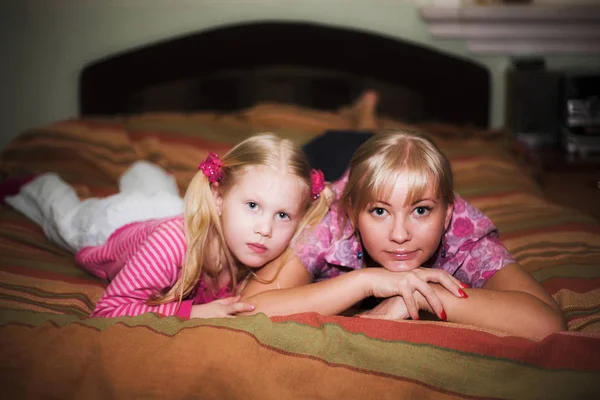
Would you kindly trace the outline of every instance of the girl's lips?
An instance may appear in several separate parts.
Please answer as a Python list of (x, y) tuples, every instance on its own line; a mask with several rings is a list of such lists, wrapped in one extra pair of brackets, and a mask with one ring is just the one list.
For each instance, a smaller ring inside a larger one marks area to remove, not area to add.
[(261, 254), (267, 251), (267, 247), (258, 243), (247, 243), (248, 247), (254, 252), (258, 254)]

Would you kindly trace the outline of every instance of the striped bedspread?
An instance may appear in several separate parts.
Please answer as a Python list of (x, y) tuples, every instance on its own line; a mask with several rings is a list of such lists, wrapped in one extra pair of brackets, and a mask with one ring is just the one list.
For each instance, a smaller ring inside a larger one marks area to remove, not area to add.
[[(0, 379), (4, 398), (147, 398), (262, 399), (314, 398), (377, 399), (432, 398), (541, 399), (600, 398), (600, 223), (585, 214), (547, 202), (509, 138), (500, 134), (432, 124), (409, 127), (429, 131), (451, 159), (458, 192), (488, 215), (500, 229), (502, 240), (519, 261), (558, 301), (568, 321), (569, 332), (554, 334), (539, 342), (463, 325), (425, 321), (396, 322), (325, 316), (309, 313), (273, 318), (260, 315), (232, 319), (184, 320), (147, 314), (137, 317), (97, 319), (88, 317), (106, 284), (77, 268), (71, 255), (46, 240), (40, 228), (3, 204), (0, 209)], [(0, 156), (0, 176), (4, 179), (54, 170), (75, 186), (81, 197), (102, 196), (116, 192), (118, 176), (133, 162), (144, 158), (159, 164), (175, 175), (183, 191), (200, 161), (210, 150), (223, 155), (233, 144), (254, 133), (271, 131), (303, 144), (326, 129), (347, 128), (349, 123), (340, 115), (287, 106), (265, 104), (232, 114), (149, 114), (109, 119), (78, 119), (59, 122), (25, 132), (8, 146)], [(398, 121), (386, 121), (386, 127), (405, 127)]]

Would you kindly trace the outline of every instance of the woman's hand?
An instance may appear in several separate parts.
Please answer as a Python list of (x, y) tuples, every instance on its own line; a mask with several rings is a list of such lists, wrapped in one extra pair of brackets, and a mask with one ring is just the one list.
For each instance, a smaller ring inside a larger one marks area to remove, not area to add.
[(243, 302), (239, 302), (240, 296), (234, 296), (213, 301), (209, 303), (193, 305), (191, 311), (190, 318), (232, 318), (237, 314), (243, 312), (249, 312), (254, 310), (255, 306), (251, 304)]
[(384, 300), (375, 307), (357, 315), (362, 318), (381, 319), (398, 321), (408, 319), (410, 316), (404, 300), (401, 296), (395, 296)]
[(419, 319), (419, 306), (413, 294), (416, 290), (424, 298), (431, 308), (431, 309), (440, 319), (445, 320), (446, 316), (443, 305), (437, 294), (428, 282), (438, 283), (456, 297), (467, 297), (466, 293), (462, 290), (463, 284), (445, 271), (440, 269), (420, 268), (404, 272), (394, 272), (386, 270), (382, 268), (369, 268), (364, 270), (364, 273), (370, 275), (366, 278), (370, 284), (370, 295), (377, 297), (386, 297), (401, 296), (412, 319)]

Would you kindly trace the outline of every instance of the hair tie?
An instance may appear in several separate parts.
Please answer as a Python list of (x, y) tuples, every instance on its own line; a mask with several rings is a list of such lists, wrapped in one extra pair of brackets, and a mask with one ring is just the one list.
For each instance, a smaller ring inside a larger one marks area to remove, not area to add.
[(311, 174), (311, 193), (314, 200), (318, 199), (320, 197), (320, 193), (324, 190), (325, 186), (325, 180), (323, 172), (319, 170), (312, 169)]
[(200, 169), (208, 179), (210, 183), (220, 182), (222, 180), (223, 176), (222, 168), (224, 165), (217, 154), (211, 151), (203, 162), (198, 165), (198, 169)]

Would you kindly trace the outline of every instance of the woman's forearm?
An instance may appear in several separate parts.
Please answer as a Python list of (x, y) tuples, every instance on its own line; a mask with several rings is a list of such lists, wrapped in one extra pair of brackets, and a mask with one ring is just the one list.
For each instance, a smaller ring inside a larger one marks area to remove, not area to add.
[(254, 311), (245, 314), (263, 313), (269, 316), (284, 315), (306, 312), (317, 312), (324, 315), (333, 315), (341, 313), (372, 294), (369, 287), (364, 270), (356, 270), (344, 274), (332, 279), (296, 287), (270, 290), (247, 296), (242, 292), (242, 301), (252, 304), (256, 307)]
[[(516, 291), (510, 291), (483, 289), (466, 289), (469, 298), (459, 299), (437, 284), (431, 284), (443, 303), (448, 321), (476, 326), (487, 329), (495, 330), (533, 339), (541, 339), (551, 333), (565, 330), (566, 326), (562, 314), (538, 298), (528, 293)], [(429, 307), (424, 298), (420, 297), (419, 301), (421, 308), (430, 311)]]

